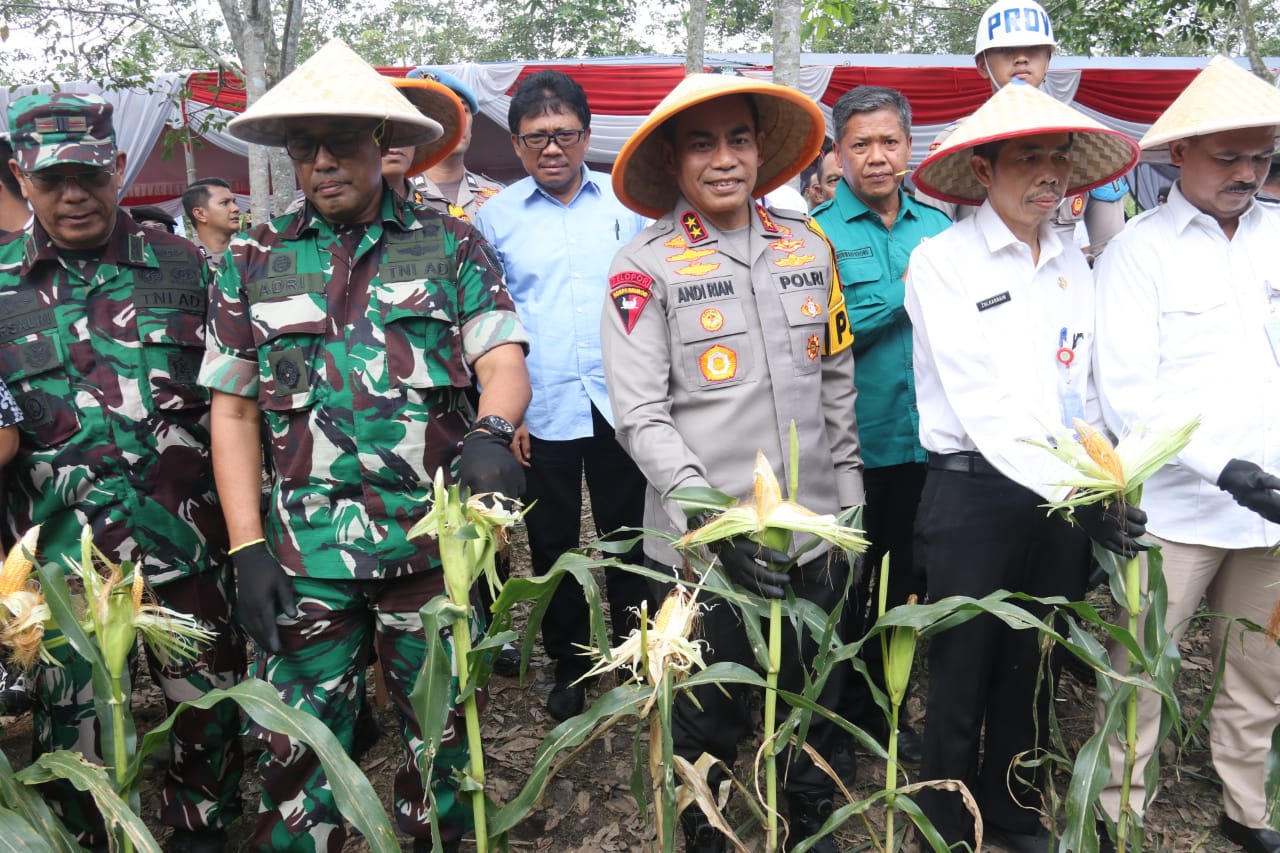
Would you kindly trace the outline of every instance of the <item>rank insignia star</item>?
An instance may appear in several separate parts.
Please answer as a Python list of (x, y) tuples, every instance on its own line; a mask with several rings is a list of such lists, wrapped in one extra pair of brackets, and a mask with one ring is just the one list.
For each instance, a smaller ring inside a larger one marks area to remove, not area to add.
[(688, 243), (692, 244), (707, 239), (708, 234), (697, 213), (691, 209), (681, 216), (681, 224), (686, 236)]

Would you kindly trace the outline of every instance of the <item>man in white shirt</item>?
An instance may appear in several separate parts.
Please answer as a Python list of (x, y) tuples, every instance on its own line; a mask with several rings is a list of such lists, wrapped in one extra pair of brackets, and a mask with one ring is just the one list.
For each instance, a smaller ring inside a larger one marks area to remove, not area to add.
[[(1079, 418), (1102, 422), (1088, 376), (1094, 324), (1092, 275), (1082, 255), (1063, 243), (1049, 222), (1063, 195), (1087, 190), (1129, 168), (1137, 156), (1137, 144), (1027, 85), (1013, 84), (998, 92), (915, 171), (917, 185), (944, 201), (981, 206), (978, 212), (918, 246), (907, 272), (905, 306), (912, 322), (920, 437), (930, 464), (916, 521), (916, 560), (925, 571), (933, 600), (953, 595), (980, 597), (1002, 589), (1038, 596), (1083, 597), (1091, 539), (1116, 552), (1132, 552), (1143, 529), (1140, 509), (1121, 513), (1092, 506), (1075, 511), (1078, 526), (1043, 509), (1044, 502), (1065, 497), (1070, 470), (1053, 456), (1026, 443)], [(988, 837), (1010, 851), (1049, 851), (1053, 840), (1038, 820), (1040, 769), (1010, 765), (1043, 742), (1050, 689), (1036, 690), (1040, 656), (1036, 632), (1014, 630), (993, 617), (979, 617), (935, 636), (929, 650), (929, 680), (921, 779), (961, 779), (975, 796)], [(957, 793), (929, 789), (918, 794), (919, 805), (947, 843), (974, 842), (972, 820)]]
[[(1144, 136), (1142, 149), (1166, 151), (1182, 172), (1166, 203), (1142, 215), (1114, 242), (1098, 269), (1097, 385), (1108, 427), (1119, 436), (1141, 422), (1156, 429), (1179, 425), (1200, 414), (1204, 421), (1183, 453), (1149, 479), (1142, 494), (1153, 540), (1160, 543), (1168, 592), (1166, 626), (1177, 641), (1204, 596), (1211, 611), (1266, 625), (1277, 597), (1280, 563), (1272, 547), (1280, 538), (1280, 408), (1280, 212), (1257, 204), (1253, 196), (1268, 174), (1280, 124), (1280, 91), (1221, 58), (1200, 73)], [(1247, 851), (1280, 852), (1280, 835), (1268, 826), (1264, 779), (1272, 734), (1280, 720), (1280, 653), (1269, 638), (1215, 618), (1210, 659), (1216, 662), (1227, 645), (1222, 682), (1209, 718), (1213, 761), (1224, 787), (1223, 834)], [(1138, 740), (1130, 804), (1140, 815), (1151, 792), (1144, 786), (1144, 769), (1157, 746), (1160, 698), (1140, 690)], [(1101, 802), (1111, 821), (1118, 817), (1125, 751), (1118, 739), (1111, 747), (1111, 777)]]

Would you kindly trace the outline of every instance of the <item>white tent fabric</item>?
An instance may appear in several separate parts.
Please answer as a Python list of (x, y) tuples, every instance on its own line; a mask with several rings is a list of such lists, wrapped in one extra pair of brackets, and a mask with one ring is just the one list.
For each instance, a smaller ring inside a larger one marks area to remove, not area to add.
[[(58, 91), (99, 95), (114, 106), (113, 116), (118, 148), (127, 153), (126, 164), (121, 187), (128, 188), (140, 172), (166, 124), (175, 119), (180, 125), (179, 96), (187, 77), (186, 73), (161, 74), (148, 89), (104, 89), (100, 84), (83, 81), (71, 81), (55, 84)], [(29, 94), (53, 92), (55, 83), (20, 86), (12, 91), (0, 89), (0, 126), (8, 133), (8, 110), (10, 103)]]

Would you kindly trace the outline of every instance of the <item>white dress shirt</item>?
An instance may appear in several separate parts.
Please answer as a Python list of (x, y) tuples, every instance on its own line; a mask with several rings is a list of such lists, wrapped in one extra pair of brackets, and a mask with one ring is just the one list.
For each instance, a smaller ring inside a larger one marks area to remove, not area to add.
[(1217, 221), (1194, 207), (1174, 185), (1167, 203), (1135, 219), (1109, 247), (1098, 268), (1098, 338), (1095, 370), (1107, 425), (1118, 435), (1139, 422), (1158, 428), (1177, 427), (1199, 414), (1204, 421), (1185, 451), (1146, 483), (1142, 500), (1152, 533), (1172, 541), (1226, 548), (1267, 547), (1280, 540), (1280, 528), (1241, 506), (1215, 484), (1224, 466), (1233, 458), (1249, 459), (1273, 473), (1280, 471), (1280, 367), (1268, 339), (1266, 323), (1280, 323), (1280, 212), (1254, 203), (1241, 217), (1233, 239), (1228, 240)]
[(1094, 338), (1093, 283), (1090, 268), (1074, 246), (1064, 246), (1050, 225), (1041, 226), (1039, 261), (1033, 261), (1030, 246), (1018, 240), (986, 201), (974, 216), (962, 220), (914, 250), (907, 275), (905, 305), (913, 325), (914, 358), (921, 443), (929, 452), (942, 454), (978, 450), (1004, 475), (1050, 500), (1060, 499), (1070, 490), (1061, 484), (1073, 471), (1045, 450), (1026, 443), (1025, 439), (1047, 440), (1050, 430), (1062, 431), (1073, 415), (1098, 425), (1102, 422), (1090, 381), (1090, 352)]

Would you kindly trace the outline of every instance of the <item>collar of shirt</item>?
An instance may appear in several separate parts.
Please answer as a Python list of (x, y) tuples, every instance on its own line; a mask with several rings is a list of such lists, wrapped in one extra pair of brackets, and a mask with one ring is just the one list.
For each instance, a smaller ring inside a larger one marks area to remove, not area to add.
[[(1009, 248), (1021, 246), (1026, 251), (1030, 252), (1030, 247), (1014, 235), (988, 200), (983, 202), (975, 216), (977, 229), (985, 240), (989, 251), (994, 255)], [(1035, 268), (1039, 269), (1063, 253), (1063, 246), (1056, 233), (1047, 220), (1040, 225), (1040, 254)]]
[[(831, 202), (846, 221), (851, 222), (858, 218), (874, 216), (878, 220), (883, 221), (879, 213), (868, 206), (855, 194), (844, 180), (838, 187), (834, 198)], [(906, 218), (915, 219), (919, 217), (915, 201), (905, 194), (900, 185), (897, 191), (899, 199), (899, 209), (894, 221), (895, 225)]]
[(530, 175), (516, 184), (510, 189), (521, 194), (522, 200), (527, 203), (539, 197), (550, 203), (565, 207), (572, 207), (589, 187), (591, 192), (598, 196), (603, 194), (596, 181), (600, 176), (588, 169), (585, 163), (580, 166), (581, 182), (579, 187), (573, 198), (566, 204), (558, 200), (545, 190)]
[[(144, 244), (142, 228), (121, 210), (117, 209), (115, 225), (98, 259), (99, 264), (116, 266), (122, 264), (144, 267), (154, 266), (154, 262), (149, 263), (142, 248)], [(24, 259), (20, 274), (24, 276), (29, 274), (34, 266), (42, 262), (58, 262), (58, 253), (49, 236), (38, 220), (33, 218), (24, 238)]]
[[(1181, 192), (1179, 180), (1174, 183), (1165, 206), (1177, 233), (1181, 235), (1194, 223), (1198, 223), (1210, 231), (1214, 232), (1225, 239), (1225, 235), (1216, 219), (1193, 205)], [(1239, 218), (1240, 226), (1249, 228), (1261, 211), (1256, 200), (1251, 202)]]
[[(416, 219), (410, 211), (410, 202), (399, 198), (387, 185), (384, 180), (382, 184), (381, 208), (376, 222), (396, 226), (401, 230), (408, 230), (418, 226)], [(291, 222), (287, 225), (281, 237), (286, 240), (301, 239), (309, 230), (324, 234), (337, 232), (334, 226), (322, 217), (308, 200)]]

